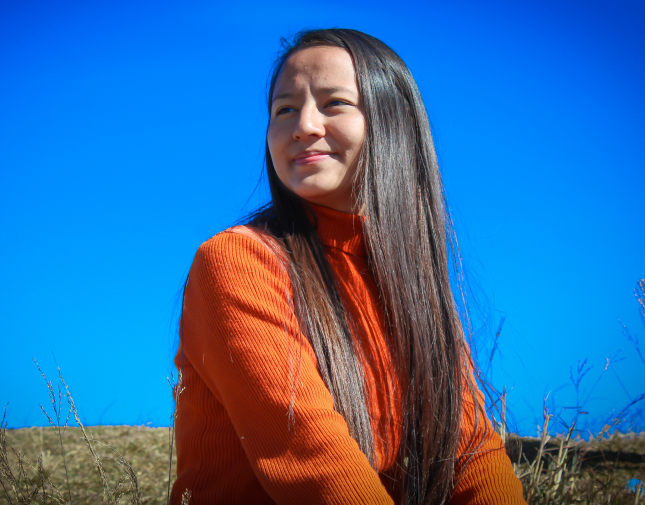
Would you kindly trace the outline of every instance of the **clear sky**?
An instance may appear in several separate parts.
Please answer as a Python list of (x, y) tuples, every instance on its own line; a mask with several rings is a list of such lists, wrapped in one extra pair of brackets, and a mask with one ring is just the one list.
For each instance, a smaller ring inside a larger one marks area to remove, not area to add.
[(569, 369), (585, 358), (591, 366), (580, 399), (592, 428), (645, 391), (645, 367), (622, 332), (621, 320), (645, 343), (645, 332), (632, 291), (645, 274), (645, 3), (638, 1), (558, 1), (298, 2), (114, 1), (96, 2), (0, 1), (0, 308), (3, 360), (0, 369), (0, 402), (7, 403), (10, 428), (47, 423), (37, 404), (47, 402), (45, 386), (31, 359), (35, 357), (52, 380), (55, 376), (54, 353), (86, 424), (168, 424), (171, 408), (169, 388), (177, 297), (198, 245), (265, 200), (266, 188), (253, 192), (261, 174), (264, 145), (266, 79), (281, 38), (304, 28), (339, 26), (359, 29), (384, 40), (406, 60), (425, 98), (473, 294), (471, 302), (482, 341), (505, 319), (491, 373), (494, 385), (510, 389), (509, 402), (521, 433), (534, 434), (546, 394), (557, 407), (577, 406)]

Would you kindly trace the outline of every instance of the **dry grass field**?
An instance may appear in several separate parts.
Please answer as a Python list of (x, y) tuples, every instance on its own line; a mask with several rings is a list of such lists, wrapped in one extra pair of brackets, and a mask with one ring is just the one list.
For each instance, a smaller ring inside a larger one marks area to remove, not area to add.
[[(7, 478), (0, 478), (7, 492), (0, 490), (0, 504), (45, 503), (69, 503), (68, 478), (73, 504), (120, 503), (167, 504), (169, 456), (169, 430), (165, 428), (151, 428), (140, 426), (97, 426), (85, 428), (89, 440), (96, 440), (95, 449), (103, 467), (108, 489), (120, 488), (123, 494), (104, 498), (103, 485), (93, 457), (79, 428), (68, 427), (62, 437), (67, 467), (67, 478), (57, 431), (50, 427), (9, 430), (5, 431), (6, 453), (15, 476), (19, 474), (18, 453), (23, 460), (24, 474), (20, 476), (21, 493), (13, 494)], [(625, 487), (631, 478), (645, 481), (645, 434), (629, 433), (625, 435), (616, 432), (610, 436), (567, 442), (568, 453), (564, 460), (566, 464), (557, 464), (562, 438), (554, 438), (546, 441), (541, 456), (538, 460), (542, 438), (522, 438), (520, 453), (518, 437), (507, 438), (508, 451), (518, 475), (522, 478), (529, 503), (543, 503), (624, 504), (645, 503), (644, 499)], [(135, 472), (138, 488), (138, 497), (134, 496), (132, 482), (125, 475), (123, 465), (118, 462), (119, 457), (127, 460)], [(542, 461), (542, 468), (536, 473), (528, 462)], [(40, 488), (38, 495), (28, 498), (30, 488)], [(42, 458), (42, 480), (38, 474), (38, 458)], [(557, 487), (552, 484), (559, 471), (560, 479)], [(42, 500), (43, 491), (48, 497), (46, 502)], [(58, 495), (52, 490), (52, 483), (58, 490)], [(172, 481), (176, 466), (173, 460)]]
[[(49, 391), (51, 407), (44, 411), (51, 426), (44, 428), (5, 429), (4, 418), (0, 424), (0, 504), (24, 505), (31, 504), (109, 504), (129, 503), (135, 505), (168, 504), (168, 490), (175, 477), (175, 465), (172, 429), (137, 426), (106, 426), (84, 427), (79, 418), (74, 401), (59, 370), (58, 383), (56, 387), (44, 377)], [(506, 433), (506, 393), (500, 397), (502, 407), (499, 419), (494, 420), (517, 475), (523, 483), (525, 498), (529, 505), (583, 504), (588, 505), (645, 505), (645, 432), (622, 434), (613, 428), (620, 426), (630, 408), (645, 400), (645, 393), (637, 398), (598, 433), (585, 440), (580, 437), (574, 419), (564, 435), (552, 436), (555, 417), (544, 407), (544, 421), (539, 438), (522, 438)], [(645, 324), (645, 279), (640, 279), (635, 291), (641, 317)], [(633, 344), (639, 358), (645, 366), (645, 359), (637, 337), (627, 332), (627, 337)], [(170, 379), (177, 401), (181, 400), (181, 373), (177, 383)], [(577, 386), (586, 374), (579, 365)], [(191, 503), (187, 492), (182, 498), (182, 505)], [(77, 427), (69, 426), (75, 420)]]
[[(119, 455), (127, 461), (136, 472), (141, 504), (155, 505), (166, 503), (169, 477), (169, 428), (152, 428), (140, 426), (95, 426), (85, 428), (89, 438), (99, 441), (95, 444), (109, 487), (114, 488), (125, 473), (115, 458)], [(34, 484), (40, 481), (37, 475), (38, 458), (42, 456), (42, 473), (45, 479), (40, 486), (48, 496), (52, 493), (52, 482), (67, 502), (69, 496), (66, 481), (66, 472), (57, 431), (50, 427), (6, 430), (6, 446), (14, 474), (18, 475), (18, 452), (25, 460), (22, 466)], [(87, 446), (80, 428), (68, 427), (62, 437), (70, 489), (74, 504), (97, 504), (103, 502), (103, 486), (92, 455)], [(19, 503), (9, 490), (8, 496), (0, 489), (0, 504)], [(131, 492), (126, 492), (120, 500), (124, 503), (130, 502)], [(123, 482), (124, 492), (130, 488), (130, 482)], [(27, 489), (26, 480), (24, 475), (22, 479), (23, 489)], [(171, 479), (175, 477), (175, 459)], [(33, 499), (33, 503), (44, 503), (39, 499)], [(10, 486), (6, 479), (2, 479), (5, 486)]]
[(526, 500), (530, 504), (623, 504), (627, 505), (645, 503), (644, 490), (637, 483), (645, 481), (645, 433), (633, 433), (622, 434), (617, 431), (610, 436), (603, 435), (596, 438), (571, 440), (567, 436), (535, 438), (523, 438), (511, 437), (507, 439), (507, 452), (512, 461), (516, 474), (522, 481)]

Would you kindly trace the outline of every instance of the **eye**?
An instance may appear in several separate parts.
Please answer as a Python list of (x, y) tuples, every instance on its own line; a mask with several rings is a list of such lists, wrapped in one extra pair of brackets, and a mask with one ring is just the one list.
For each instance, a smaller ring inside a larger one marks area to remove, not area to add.
[(291, 107), (285, 106), (278, 108), (275, 114), (276, 116), (284, 114), (295, 110)]
[(329, 107), (334, 107), (339, 106), (350, 105), (349, 103), (343, 100), (335, 99), (337, 100), (332, 100), (326, 105)]

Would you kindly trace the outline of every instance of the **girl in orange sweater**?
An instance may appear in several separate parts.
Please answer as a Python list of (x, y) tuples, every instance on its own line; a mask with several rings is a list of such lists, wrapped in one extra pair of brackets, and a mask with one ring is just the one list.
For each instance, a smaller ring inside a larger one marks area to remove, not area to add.
[(522, 490), (498, 436), (492, 430), (472, 375), (472, 365), (450, 284), (449, 265), (454, 243), (426, 111), (414, 80), (402, 60), (381, 41), (355, 30), (333, 29), (300, 33), (278, 59), (270, 81), (266, 165), (273, 200), (246, 223), (218, 234), (199, 247), (186, 285), (176, 364), (184, 374), (176, 424), (178, 475), (172, 501), (179, 504), (188, 489), (195, 504), (523, 504)]

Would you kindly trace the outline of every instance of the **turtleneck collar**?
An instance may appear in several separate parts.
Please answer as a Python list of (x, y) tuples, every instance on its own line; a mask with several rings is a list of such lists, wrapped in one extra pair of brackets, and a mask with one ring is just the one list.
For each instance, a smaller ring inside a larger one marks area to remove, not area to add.
[(324, 206), (308, 203), (316, 215), (317, 223), (317, 233), (320, 238), (323, 245), (335, 248), (347, 253), (358, 256), (366, 257), (367, 255), (363, 232), (363, 224), (365, 220), (363, 216), (344, 213)]

